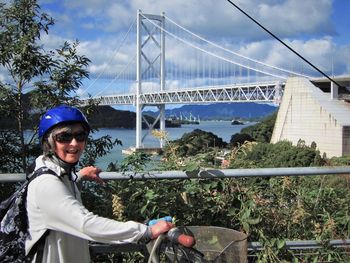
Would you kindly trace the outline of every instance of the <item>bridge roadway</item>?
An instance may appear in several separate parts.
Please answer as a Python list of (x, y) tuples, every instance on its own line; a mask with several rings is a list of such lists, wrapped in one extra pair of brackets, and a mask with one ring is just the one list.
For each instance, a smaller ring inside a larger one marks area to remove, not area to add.
[[(242, 84), (215, 86), (201, 87), (197, 88), (173, 90), (158, 91), (141, 93), (140, 96), (140, 104), (149, 105), (176, 104), (192, 104), (226, 102), (272, 102), (279, 103), (283, 93), (285, 82), (275, 81), (265, 82)], [(136, 94), (127, 94), (105, 95), (97, 97), (93, 97), (93, 99), (99, 101), (99, 105), (136, 105)], [(83, 99), (81, 104), (85, 105), (88, 103), (88, 99)]]

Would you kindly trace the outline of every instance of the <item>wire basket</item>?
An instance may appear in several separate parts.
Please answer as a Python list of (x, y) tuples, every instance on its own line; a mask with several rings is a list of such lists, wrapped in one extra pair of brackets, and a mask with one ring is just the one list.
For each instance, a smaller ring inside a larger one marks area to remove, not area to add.
[[(196, 240), (196, 244), (193, 248), (195, 250), (179, 250), (169, 246), (164, 251), (168, 258), (172, 261), (176, 258), (180, 262), (199, 262), (228, 263), (247, 263), (247, 235), (232, 229), (210, 226), (189, 226), (188, 229), (193, 233)], [(194, 252), (196, 251), (200, 252), (201, 254)]]

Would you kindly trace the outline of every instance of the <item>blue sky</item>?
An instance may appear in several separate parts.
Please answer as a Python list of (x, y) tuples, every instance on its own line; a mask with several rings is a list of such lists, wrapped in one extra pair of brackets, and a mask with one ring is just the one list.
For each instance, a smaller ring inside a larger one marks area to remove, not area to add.
[(334, 10), (333, 12), (332, 19), (334, 22), (336, 29), (336, 34), (334, 37), (336, 43), (340, 45), (349, 45), (350, 41), (350, 31), (349, 33), (350, 25), (350, 20), (349, 16), (350, 12), (350, 1), (339, 0), (335, 0), (333, 6)]
[[(136, 18), (136, 9), (141, 9), (144, 13), (159, 14), (164, 11), (167, 16), (181, 25), (211, 41), (223, 45), (236, 52), (272, 65), (283, 66), (295, 58), (290, 52), (231, 5), (225, 0), (115, 0), (39, 0), (40, 7), (55, 19), (55, 24), (51, 29), (49, 35), (42, 38), (46, 46), (50, 48), (56, 48), (66, 40), (73, 40), (78, 39), (81, 43), (80, 52), (90, 58), (92, 62), (89, 69), (92, 74), (98, 74), (115, 49), (118, 41)], [(232, 0), (238, 5), (271, 31), (316, 65), (328, 72), (333, 68), (335, 75), (350, 75), (350, 0)], [(6, 78), (0, 69), (0, 79)], [(112, 62), (118, 64), (117, 59)]]

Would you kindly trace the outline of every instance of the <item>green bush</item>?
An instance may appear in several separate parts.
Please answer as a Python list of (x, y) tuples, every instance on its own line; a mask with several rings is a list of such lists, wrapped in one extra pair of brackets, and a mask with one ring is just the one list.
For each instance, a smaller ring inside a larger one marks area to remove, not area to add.
[(231, 148), (236, 147), (243, 144), (247, 141), (252, 142), (250, 141), (255, 141), (249, 134), (241, 133), (236, 133), (231, 136), (230, 142), (230, 146)]
[(242, 129), (240, 133), (249, 135), (250, 137), (254, 139), (254, 141), (261, 142), (270, 142), (272, 135), (274, 127), (275, 122), (277, 117), (277, 112), (275, 112), (275, 113), (265, 118), (260, 122), (252, 126), (247, 127)]
[(176, 147), (176, 153), (178, 157), (186, 157), (195, 155), (199, 153), (204, 153), (214, 147), (221, 148), (226, 147), (227, 143), (223, 141), (223, 139), (210, 132), (203, 131), (199, 129), (195, 129), (195, 130), (189, 133), (184, 134), (180, 139), (172, 141), (172, 143), (167, 145), (164, 152), (164, 156), (166, 159), (171, 151), (172, 150), (168, 148), (172, 148), (175, 143)]
[(297, 167), (318, 166), (322, 165), (324, 161), (321, 157), (319, 152), (312, 148), (304, 145), (300, 146), (293, 146), (291, 142), (285, 141), (281, 141), (275, 144), (265, 143), (258, 143), (252, 146), (252, 149), (247, 151), (241, 151), (236, 155), (234, 159), (230, 160), (230, 168), (253, 168), (276, 167)]
[[(342, 262), (349, 260), (348, 256), (335, 249), (326, 246), (312, 255), (293, 255), (291, 251), (286, 249), (285, 240), (311, 240), (348, 239), (350, 235), (350, 213), (347, 203), (350, 197), (349, 184), (349, 178), (345, 176), (305, 176), (303, 177), (245, 178), (240, 178), (169, 180), (149, 180), (139, 181), (131, 180), (112, 183), (116, 194), (123, 210), (125, 218), (141, 221), (170, 214), (175, 217), (177, 225), (209, 225), (225, 227), (244, 232), (249, 236), (249, 241), (260, 241), (265, 249), (257, 254), (257, 262), (276, 262), (284, 260), (296, 262), (306, 261), (325, 260), (336, 262)], [(247, 148), (242, 147), (231, 161), (231, 168), (274, 167), (297, 167), (318, 166), (330, 162), (322, 159), (316, 147), (306, 146), (302, 140), (294, 147), (290, 142), (284, 141), (275, 144), (261, 143), (254, 143)], [(197, 159), (193, 155), (180, 160)], [(132, 163), (128, 167), (130, 173), (133, 169)], [(172, 148), (176, 150), (177, 144), (172, 144)], [(149, 176), (153, 176), (145, 172)]]

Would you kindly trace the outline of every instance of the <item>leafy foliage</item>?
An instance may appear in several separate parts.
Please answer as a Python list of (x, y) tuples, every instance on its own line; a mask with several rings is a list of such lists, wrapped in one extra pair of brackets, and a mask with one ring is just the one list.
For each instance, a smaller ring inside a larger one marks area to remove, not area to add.
[(7, 173), (13, 173), (17, 172), (21, 170), (21, 152), (19, 151), (20, 147), (19, 133), (14, 130), (10, 130), (12, 131), (0, 131), (0, 154), (1, 158), (0, 159), (0, 163), (1, 171)]
[(277, 112), (275, 112), (275, 113), (263, 119), (262, 121), (255, 125), (247, 127), (242, 129), (240, 133), (249, 135), (250, 137), (254, 139), (254, 141), (261, 142), (270, 142), (272, 136), (275, 120), (276, 122)]
[[(180, 139), (173, 141), (173, 144), (176, 144), (177, 148), (176, 149), (176, 155), (180, 157), (189, 156), (194, 155), (198, 153), (204, 153), (210, 149), (210, 148), (215, 147), (222, 148), (226, 146), (226, 143), (220, 138), (214, 134), (210, 132), (203, 131), (198, 129), (196, 129), (189, 133), (184, 134)], [(164, 157), (167, 158), (167, 147), (165, 150)]]
[[(24, 172), (26, 168), (41, 152), (37, 136), (37, 126), (40, 115), (48, 109), (60, 104), (66, 104), (74, 106), (80, 105), (75, 92), (80, 86), (83, 79), (88, 77), (87, 67), (91, 60), (83, 55), (78, 54), (78, 41), (71, 43), (66, 42), (59, 48), (55, 50), (45, 50), (40, 41), (42, 34), (48, 34), (49, 28), (54, 24), (54, 20), (48, 15), (42, 12), (36, 0), (17, 0), (0, 3), (0, 64), (7, 72), (8, 79), (0, 81), (0, 115), (6, 117), (6, 121), (14, 123), (10, 128), (2, 127), (0, 135), (0, 172)], [(106, 154), (118, 141), (112, 142), (109, 136), (93, 140), (89, 140), (85, 154), (81, 161), (81, 165), (93, 164), (97, 158)], [(89, 115), (96, 109), (95, 104), (90, 104), (82, 110)], [(0, 192), (6, 194), (5, 190)]]
[(230, 146), (232, 147), (236, 147), (243, 144), (247, 141), (252, 142), (250, 141), (255, 141), (249, 134), (241, 133), (236, 133), (231, 136), (230, 142)]
[[(53, 23), (52, 19), (44, 13), (40, 13), (40, 8), (36, 2), (32, 0), (25, 0), (21, 1), (14, 1), (9, 4), (1, 3), (0, 8), (0, 63), (8, 72), (8, 76), (11, 78), (8, 83), (1, 82), (0, 87), (0, 91), (2, 102), (0, 108), (0, 112), (6, 116), (10, 116), (16, 121), (19, 138), (20, 146), (22, 150), (26, 147), (24, 136), (23, 122), (27, 115), (26, 106), (23, 102), (23, 94), (25, 90), (31, 83), (34, 78), (49, 73), (51, 68), (55, 64), (51, 56), (42, 49), (39, 43), (41, 32), (47, 32), (49, 28)], [(24, 170), (27, 164), (27, 157), (25, 151), (21, 151), (21, 164)]]
[(83, 166), (95, 165), (96, 159), (105, 155), (116, 145), (120, 145), (122, 144), (120, 140), (116, 139), (112, 142), (111, 136), (107, 135), (102, 137), (95, 139), (90, 138), (87, 142), (84, 154), (79, 163)]
[[(0, 87), (1, 100), (5, 103), (1, 103), (0, 112), (16, 122), (15, 131), (8, 131), (9, 135), (16, 133), (19, 139), (19, 143), (15, 150), (21, 156), (21, 171), (25, 170), (28, 162), (31, 157), (32, 152), (28, 150), (35, 141), (35, 136), (31, 136), (28, 143), (25, 139), (25, 121), (33, 110), (37, 111), (44, 110), (55, 105), (68, 102), (75, 104), (67, 94), (76, 88), (81, 78), (88, 76), (85, 68), (90, 60), (82, 56), (77, 55), (76, 44), (71, 45), (66, 42), (62, 48), (55, 51), (45, 51), (42, 47), (40, 40), (42, 33), (48, 33), (49, 28), (54, 24), (53, 19), (46, 14), (41, 12), (40, 8), (36, 1), (32, 0), (23, 0), (21, 1), (14, 1), (0, 5), (0, 19), (1, 23), (0, 40), (0, 63), (7, 71), (10, 78), (6, 83), (2, 81)], [(57, 85), (58, 78), (56, 77), (58, 71), (64, 73), (65, 76), (77, 76), (74, 78), (63, 78), (62, 75), (60, 81), (65, 83), (64, 87)], [(31, 101), (25, 101), (24, 97), (27, 90), (34, 87), (37, 88), (31, 97)], [(39, 78), (43, 79), (38, 82), (34, 82)], [(35, 130), (35, 126), (30, 127)], [(48, 80), (44, 80), (47, 76)]]
[(245, 151), (241, 150), (237, 155), (231, 156), (229, 168), (252, 168), (275, 167), (296, 167), (319, 166), (323, 164), (324, 162), (319, 152), (312, 148), (304, 145), (293, 146), (291, 142), (286, 141), (282, 141), (275, 144), (263, 143), (258, 143), (253, 145), (252, 148)]
[[(285, 260), (295, 262), (326, 260), (336, 262), (341, 262), (349, 260), (348, 256), (333, 248), (327, 246), (327, 239), (347, 239), (350, 235), (350, 211), (346, 203), (350, 195), (349, 187), (350, 183), (350, 178), (342, 176), (314, 176), (312, 177), (296, 177), (221, 179), (155, 180), (136, 181), (131, 179), (112, 183), (114, 192), (118, 197), (118, 207), (122, 207), (124, 217), (140, 221), (150, 218), (159, 217), (170, 214), (174, 216), (178, 225), (212, 225), (230, 228), (244, 232), (249, 235), (249, 241), (260, 241), (265, 248), (257, 254), (257, 262), (281, 262)], [(238, 168), (273, 167), (294, 167), (317, 166), (327, 163), (316, 149), (315, 145), (307, 146), (301, 140), (296, 147), (286, 141), (275, 144), (247, 142), (232, 149), (230, 156), (231, 165)], [(286, 248), (286, 240), (301, 240), (324, 240), (324, 249), (311, 255), (294, 254)], [(176, 162), (177, 146), (174, 142), (169, 142), (168, 149), (170, 153), (166, 162), (173, 161), (172, 167), (181, 167), (184, 171), (189, 171), (184, 164), (193, 162), (196, 158), (200, 159), (201, 154), (189, 157), (178, 157), (181, 163)], [(133, 170), (132, 162), (139, 163), (136, 159), (129, 158), (128, 172)], [(197, 165), (195, 169), (201, 169), (201, 165)], [(143, 162), (144, 168), (148, 165)], [(153, 176), (144, 171), (149, 176)]]

